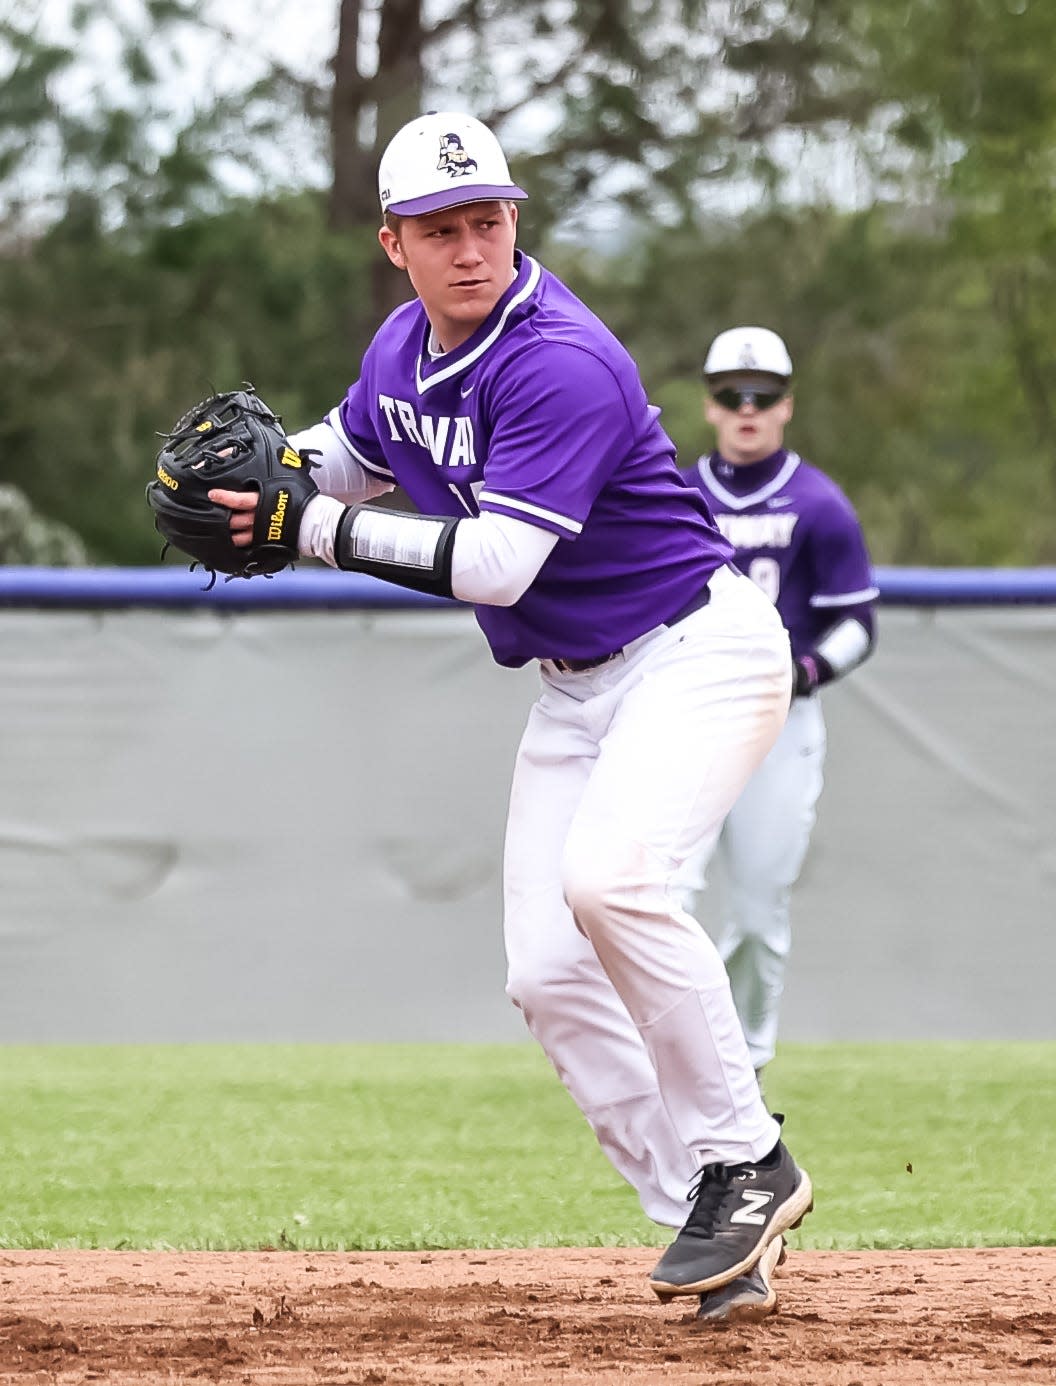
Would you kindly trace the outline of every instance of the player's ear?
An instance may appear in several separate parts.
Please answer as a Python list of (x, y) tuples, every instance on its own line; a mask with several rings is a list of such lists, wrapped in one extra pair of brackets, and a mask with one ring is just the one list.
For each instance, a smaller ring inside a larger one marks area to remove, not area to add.
[(788, 394), (781, 403), (785, 424), (789, 423), (793, 417), (794, 409), (794, 400), (792, 395)]
[(387, 226), (383, 225), (378, 232), (378, 239), (387, 256), (393, 265), (400, 269), (406, 269), (406, 260), (397, 234)]

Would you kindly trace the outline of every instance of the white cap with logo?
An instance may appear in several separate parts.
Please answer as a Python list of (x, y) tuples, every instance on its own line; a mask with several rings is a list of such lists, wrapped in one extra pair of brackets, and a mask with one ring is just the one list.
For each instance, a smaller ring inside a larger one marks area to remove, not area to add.
[(719, 334), (712, 343), (705, 361), (703, 372), (706, 377), (729, 373), (762, 372), (789, 379), (793, 371), (792, 361), (784, 341), (774, 332), (763, 327), (745, 326), (729, 329)]
[(526, 198), (528, 194), (511, 181), (506, 159), (495, 135), (477, 119), (464, 114), (431, 112), (404, 125), (388, 144), (379, 165), (379, 193), (382, 211), (404, 216), (417, 216), (472, 202)]

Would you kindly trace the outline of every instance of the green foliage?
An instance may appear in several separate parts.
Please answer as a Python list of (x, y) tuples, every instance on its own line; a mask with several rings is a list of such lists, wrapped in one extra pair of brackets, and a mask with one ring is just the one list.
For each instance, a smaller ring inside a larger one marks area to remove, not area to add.
[[(49, 1247), (389, 1249), (578, 1245), (660, 1245), (670, 1235), (644, 1218), (632, 1192), (615, 1174), (537, 1047), (525, 1046), (8, 1046), (0, 1049), (0, 1247)], [(785, 1045), (766, 1075), (769, 1101), (787, 1113), (785, 1136), (816, 1184), (816, 1210), (794, 1237), (795, 1246), (830, 1248), (1052, 1244), (1056, 1225), (1056, 1195), (1047, 1176), (1056, 1155), (1056, 1134), (1036, 1115), (1053, 1104), (1054, 1044)]]
[(158, 435), (198, 398), (249, 379), (294, 428), (316, 420), (344, 394), (367, 336), (367, 261), (373, 262), (377, 245), (354, 235), (329, 233), (320, 199), (310, 194), (270, 204), (239, 204), (223, 215), (188, 219), (131, 243), (103, 233), (90, 217), (70, 216), (0, 265), (0, 480), (17, 484), (40, 510), (77, 530), (97, 562), (156, 563), (161, 549), (142, 496), (158, 445)]
[(936, 6), (931, 0), (914, 0), (909, 24), (895, 35), (881, 17), (872, 36), (879, 55), (892, 74), (892, 98), (916, 109), (944, 143), (948, 171), (939, 187), (950, 209), (944, 247), (949, 261), (986, 288), (985, 300), (995, 327), (991, 358), (1001, 375), (1010, 363), (1027, 409), (1027, 439), (1037, 449), (1033, 473), (1041, 483), (1042, 503), (1050, 503), (1056, 468), (1056, 347), (1051, 330), (1056, 304), (1056, 75), (1050, 56), (1056, 44), (1056, 7), (1033, 0), (959, 0)]
[(73, 530), (36, 513), (20, 490), (12, 485), (0, 485), (0, 563), (7, 565), (48, 566), (83, 566), (87, 557), (82, 540)]
[(736, 322), (773, 327), (788, 341), (796, 367), (796, 412), (785, 441), (832, 474), (856, 502), (876, 562), (948, 565), (1032, 565), (1056, 560), (1056, 538), (1045, 518), (1056, 502), (1056, 488), (1029, 393), (1002, 323), (995, 318), (986, 269), (971, 260), (952, 258), (943, 224), (880, 206), (856, 213), (823, 208), (772, 209), (734, 221), (711, 221), (687, 230), (648, 230), (626, 251), (605, 261), (554, 244), (545, 257), (634, 351), (685, 466), (713, 445), (703, 414), (702, 360), (713, 335)]
[[(854, 213), (826, 209), (772, 210), (737, 221), (712, 221), (696, 229), (645, 232), (621, 253), (607, 257), (545, 244), (542, 258), (570, 282), (635, 353), (685, 465), (712, 445), (702, 412), (701, 362), (712, 335), (731, 323), (758, 321), (783, 333), (797, 366), (796, 412), (787, 441), (834, 475), (858, 506), (876, 562), (1025, 566), (1056, 561), (1056, 536), (1046, 520), (1056, 498), (1056, 470), (1047, 464), (1043, 419), (994, 302), (986, 266), (951, 256), (946, 234), (881, 207)], [(161, 431), (196, 399), (249, 378), (294, 428), (321, 416), (344, 394), (374, 325), (371, 279), (383, 268), (372, 232), (330, 233), (322, 197), (307, 194), (267, 203), (241, 203), (222, 215), (190, 218), (133, 240), (102, 231), (90, 205), (77, 204), (62, 222), (0, 264), (0, 479), (18, 486), (40, 512), (77, 530), (98, 562), (155, 563), (160, 551), (141, 497)]]
[[(381, 261), (374, 238), (376, 144), (422, 100), (456, 91), (500, 132), (535, 112), (549, 131), (532, 149), (514, 149), (516, 174), (533, 195), (522, 211), (522, 242), (568, 278), (634, 352), (685, 463), (711, 445), (701, 412), (700, 362), (712, 335), (735, 322), (761, 321), (787, 338), (797, 365), (797, 412), (787, 440), (842, 482), (861, 513), (874, 558), (886, 563), (1033, 564), (1056, 562), (1056, 361), (1056, 65), (1056, 6), (1036, 0), (732, 0), (576, 1), (563, 13), (559, 46), (549, 3), (465, 5), (434, 19), (417, 0), (344, 6), (340, 61), (299, 77), (285, 53), (200, 64), (215, 79), (189, 114), (171, 101), (183, 40), (230, 57), (216, 9), (186, 0), (100, 0), (71, 7), (72, 32), (61, 39), (16, 4), (0, 22), (0, 271), (0, 479), (18, 487), (39, 514), (77, 530), (98, 562), (150, 563), (159, 552), (141, 498), (160, 429), (208, 391), (249, 377), (295, 428), (341, 398), (379, 315), (406, 290)], [(332, 190), (312, 194), (288, 142), (302, 123), (332, 156)], [(843, 206), (825, 184), (827, 150), (857, 151), (861, 205)], [(270, 195), (238, 202), (220, 173), (237, 162)], [(602, 201), (613, 229), (603, 255), (582, 223)], [(113, 70), (92, 69), (93, 35), (107, 35)], [(815, 194), (791, 194), (798, 147)], [(705, 214), (719, 187), (749, 209)], [(384, 40), (373, 55), (365, 33), (379, 25)], [(73, 75), (80, 99), (62, 99)]]
[[(300, 176), (283, 177), (288, 128), (301, 125), (306, 96), (277, 59), (270, 65), (252, 39), (236, 46), (225, 31), (221, 5), (173, 0), (101, 0), (70, 6), (65, 27), (61, 5), (43, 16), (33, 4), (22, 14), (15, 0), (0, 26), (0, 237), (36, 233), (41, 226), (68, 218), (76, 204), (89, 205), (100, 225), (145, 228), (227, 206), (231, 168), (254, 174), (259, 188), (302, 187)], [(285, 164), (299, 176), (296, 159)]]

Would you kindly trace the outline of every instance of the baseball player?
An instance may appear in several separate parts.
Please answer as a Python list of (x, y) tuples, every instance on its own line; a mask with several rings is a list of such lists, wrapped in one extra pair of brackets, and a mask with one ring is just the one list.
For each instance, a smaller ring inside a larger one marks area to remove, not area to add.
[[(518, 188), (494, 134), (466, 114), (429, 113), (397, 132), (380, 162), (381, 247), (417, 294), (384, 322), (365, 352), (359, 377), (326, 419), (292, 436), (292, 448), (317, 451), (319, 494), (307, 501), (299, 529), (300, 551), (334, 565), (469, 602), (499, 665), (538, 667), (540, 689), (519, 748), (511, 788), (504, 865), (507, 989), (618, 1171), (634, 1186), (648, 1215), (679, 1231), (650, 1276), (658, 1296), (708, 1295), (750, 1275), (812, 1206), (811, 1183), (782, 1143), (779, 1124), (764, 1105), (718, 951), (671, 893), (675, 873), (713, 835), (778, 736), (789, 706), (793, 671), (788, 639), (772, 603), (728, 562), (733, 548), (715, 526), (700, 492), (680, 477), (673, 450), (624, 347), (562, 283), (516, 245)], [(210, 497), (231, 509), (235, 542), (250, 543), (257, 497), (250, 493), (215, 489)], [(369, 502), (398, 483), (419, 509), (413, 515)]]
[(722, 533), (734, 547), (736, 565), (773, 601), (790, 636), (795, 663), (794, 701), (780, 736), (739, 797), (719, 831), (680, 875), (684, 903), (691, 911), (712, 852), (721, 856), (728, 885), (716, 938), (730, 978), (754, 1067), (759, 1071), (774, 1057), (779, 1010), (790, 944), (789, 897), (805, 858), (821, 788), (826, 739), (819, 689), (860, 665), (874, 650), (876, 589), (862, 532), (850, 502), (833, 480), (783, 445), (784, 431), (792, 416), (792, 361), (780, 336), (761, 327), (736, 327), (720, 333), (710, 346), (703, 369), (707, 386), (706, 417), (716, 432), (716, 449), (685, 474), (702, 492)]

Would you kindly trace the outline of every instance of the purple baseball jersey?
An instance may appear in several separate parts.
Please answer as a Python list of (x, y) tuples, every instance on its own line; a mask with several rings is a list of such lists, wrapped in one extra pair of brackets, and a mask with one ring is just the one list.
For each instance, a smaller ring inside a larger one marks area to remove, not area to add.
[(542, 527), (561, 538), (526, 593), (512, 608), (478, 605), (474, 612), (498, 663), (518, 667), (533, 658), (589, 659), (616, 650), (681, 611), (733, 552), (718, 531), (703, 496), (678, 471), (673, 444), (659, 424), (659, 409), (649, 404), (633, 359), (611, 332), (557, 278), (519, 251), (516, 279), (481, 326), (462, 346), (438, 357), (429, 353), (430, 325), (417, 300), (396, 310), (380, 328), (363, 358), (361, 376), (328, 418), (362, 466), (372, 474), (400, 484), (423, 515), (467, 516), (489, 510)]
[(701, 459), (686, 475), (704, 494), (721, 531), (734, 547), (736, 566), (756, 582), (775, 603), (789, 633), (794, 656), (809, 655), (845, 609), (871, 604), (878, 596), (861, 527), (849, 500), (833, 480), (793, 452), (782, 450), (759, 462), (734, 466), (715, 454)]

